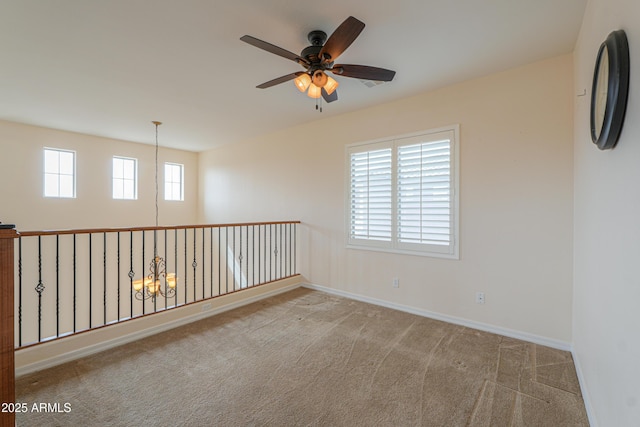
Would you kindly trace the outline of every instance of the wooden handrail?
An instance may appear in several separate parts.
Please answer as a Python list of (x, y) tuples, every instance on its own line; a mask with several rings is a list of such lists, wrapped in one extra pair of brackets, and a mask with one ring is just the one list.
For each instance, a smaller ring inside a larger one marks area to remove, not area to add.
[[(0, 345), (0, 403), (15, 403), (15, 365), (14, 342), (14, 240), (18, 235), (13, 225), (0, 224)], [(15, 427), (15, 414), (11, 411), (7, 412), (3, 410), (0, 414), (0, 427)]]
[(236, 227), (287, 224), (301, 224), (300, 220), (293, 220), (291, 221), (254, 222), (244, 223), (210, 224), (185, 225), (171, 226), (154, 226), (134, 227), (112, 228), (78, 229), (50, 230), (34, 231), (20, 231), (20, 236), (26, 237), (33, 236), (56, 235), (81, 234), (101, 233), (122, 232), (148, 231), (157, 230), (173, 230), (192, 229), (213, 228)]

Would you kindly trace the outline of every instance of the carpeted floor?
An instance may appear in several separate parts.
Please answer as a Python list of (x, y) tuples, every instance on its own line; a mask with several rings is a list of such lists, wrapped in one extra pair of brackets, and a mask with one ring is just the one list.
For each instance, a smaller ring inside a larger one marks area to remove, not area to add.
[[(306, 289), (299, 289), (86, 358), (17, 379), (17, 400), (28, 404), (29, 411), (17, 415), (18, 426), (438, 426), (589, 426), (570, 353)], [(33, 403), (59, 404), (56, 412), (32, 411)]]

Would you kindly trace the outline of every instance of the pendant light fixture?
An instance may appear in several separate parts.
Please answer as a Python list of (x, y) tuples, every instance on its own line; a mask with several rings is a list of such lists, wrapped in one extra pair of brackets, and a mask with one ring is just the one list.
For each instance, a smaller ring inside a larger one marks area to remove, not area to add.
[(153, 240), (153, 258), (150, 263), (149, 268), (149, 274), (142, 279), (133, 281), (132, 286), (137, 300), (145, 300), (150, 298), (154, 300), (159, 295), (168, 298), (174, 296), (178, 278), (175, 273), (166, 273), (166, 261), (158, 255), (157, 246), (157, 227), (159, 226), (158, 215), (159, 210), (158, 205), (158, 153), (159, 149), (158, 138), (158, 126), (162, 124), (160, 121), (153, 121), (155, 128), (155, 226)]

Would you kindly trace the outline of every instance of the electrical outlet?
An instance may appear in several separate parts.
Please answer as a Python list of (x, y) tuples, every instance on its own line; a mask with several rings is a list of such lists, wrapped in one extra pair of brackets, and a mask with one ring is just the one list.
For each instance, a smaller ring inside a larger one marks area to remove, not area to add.
[(393, 278), (392, 285), (394, 288), (398, 288), (399, 286), (399, 279), (397, 278)]
[(485, 296), (484, 292), (476, 292), (476, 303), (479, 304), (484, 304), (485, 302)]

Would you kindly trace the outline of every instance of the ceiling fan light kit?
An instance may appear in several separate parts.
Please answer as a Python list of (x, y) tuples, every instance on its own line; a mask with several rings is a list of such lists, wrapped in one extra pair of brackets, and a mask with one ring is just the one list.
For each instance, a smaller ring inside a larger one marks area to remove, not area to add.
[(365, 24), (350, 15), (327, 39), (327, 34), (319, 30), (311, 31), (307, 37), (311, 45), (302, 50), (299, 56), (282, 48), (248, 35), (242, 36), (240, 40), (266, 51), (296, 62), (305, 68), (306, 72), (296, 72), (272, 80), (257, 86), (257, 88), (264, 89), (294, 79), (294, 84), (298, 90), (317, 100), (322, 97), (328, 103), (338, 99), (336, 89), (339, 84), (336, 80), (326, 74), (327, 70), (338, 76), (379, 81), (392, 81), (395, 75), (395, 71), (363, 65), (338, 64), (334, 65), (334, 61), (348, 48), (364, 29)]

